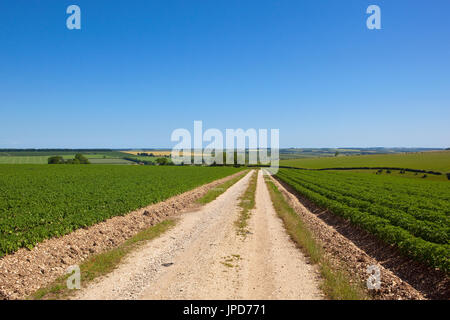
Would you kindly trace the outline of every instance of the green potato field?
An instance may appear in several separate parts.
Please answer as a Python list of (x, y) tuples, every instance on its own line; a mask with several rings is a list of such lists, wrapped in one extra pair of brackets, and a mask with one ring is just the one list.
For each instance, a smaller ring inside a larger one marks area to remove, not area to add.
[(32, 247), (42, 240), (69, 233), (81, 227), (89, 226), (117, 215), (122, 215), (134, 210), (166, 199), (201, 185), (232, 174), (240, 170), (232, 167), (130, 166), (92, 165), (0, 165), (0, 256), (13, 252), (22, 247)]
[(387, 243), (395, 245), (405, 254), (448, 272), (450, 268), (450, 186), (447, 181), (429, 181), (422, 179), (406, 179), (401, 177), (385, 175), (378, 175), (373, 173), (333, 171), (317, 171), (293, 169), (281, 169), (276, 176), (293, 187), (298, 193), (312, 201), (317, 205), (345, 218), (375, 235)]

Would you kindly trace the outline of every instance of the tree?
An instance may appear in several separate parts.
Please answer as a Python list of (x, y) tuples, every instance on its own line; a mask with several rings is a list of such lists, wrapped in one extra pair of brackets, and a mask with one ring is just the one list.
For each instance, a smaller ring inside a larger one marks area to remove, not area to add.
[(162, 157), (164, 158), (158, 158), (156, 159), (156, 163), (159, 165), (167, 165), (169, 161), (168, 158)]
[[(90, 164), (89, 160), (84, 156), (81, 154), (79, 153), (75, 155), (75, 159), (73, 160), (78, 160), (80, 164)], [(75, 161), (74, 162), (75, 164)]]
[(337, 151), (335, 153), (335, 157), (337, 157), (340, 153), (341, 152)]
[(53, 156), (48, 158), (48, 164), (63, 164), (64, 162), (64, 160), (62, 156)]

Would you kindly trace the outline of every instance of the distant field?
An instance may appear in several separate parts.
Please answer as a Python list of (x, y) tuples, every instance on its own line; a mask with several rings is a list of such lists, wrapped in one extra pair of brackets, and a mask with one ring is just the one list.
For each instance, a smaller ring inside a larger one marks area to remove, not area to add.
[(99, 155), (107, 155), (110, 157), (120, 157), (124, 154), (118, 151), (108, 150), (82, 149), (78, 150), (79, 149), (51, 149), (53, 150), (45, 149), (30, 150), (24, 149), (18, 149), (10, 150), (0, 149), (0, 156), (45, 156), (62, 155), (60, 156), (67, 155), (73, 155), (77, 153), (80, 153), (84, 155), (92, 155), (90, 156)]
[(157, 161), (155, 160), (159, 158), (158, 157), (144, 156), (138, 156), (130, 155), (130, 157), (141, 161)]
[(230, 167), (133, 166), (71, 165), (12, 165), (2, 164), (0, 170), (0, 256), (13, 252), (22, 247), (31, 247), (45, 239), (69, 233), (78, 228), (91, 225), (117, 215), (123, 215), (132, 210), (161, 201), (201, 185), (232, 174), (241, 170)]
[(88, 158), (91, 164), (116, 164), (125, 165), (136, 164), (133, 162), (125, 159), (115, 158)]
[(438, 151), (439, 150), (428, 148), (391, 148), (377, 147), (375, 148), (281, 148), (279, 151), (281, 160), (296, 159), (310, 158), (317, 157), (334, 157), (336, 152), (338, 152), (340, 156), (364, 155), (381, 154), (394, 154), (410, 152)]
[(0, 151), (0, 157), (7, 156), (44, 156), (61, 155), (59, 156), (68, 155), (74, 155), (76, 151), (66, 151), (62, 150), (54, 151), (23, 151), (17, 150), (19, 151)]
[(450, 172), (450, 151), (437, 151), (433, 152), (408, 153), (396, 154), (387, 154), (352, 156), (324, 157), (318, 158), (297, 159), (285, 160), (280, 161), (280, 166), (288, 166), (313, 169), (347, 167), (393, 167), (425, 170), (438, 171), (444, 173)]
[[(0, 156), (0, 164), (47, 164), (48, 162), (48, 157), (50, 156)], [(62, 155), (64, 159), (73, 159), (75, 155)]]
[[(59, 152), (50, 152), (45, 155), (41, 154), (45, 152), (35, 152), (42, 155), (24, 155), (27, 154), (33, 154), (35, 153), (23, 152), (16, 152), (13, 154), (20, 154), (18, 155), (4, 155), (8, 153), (0, 153), (0, 164), (47, 164), (49, 156), (61, 156), (65, 159), (72, 159), (75, 157), (75, 153)], [(82, 154), (89, 159), (91, 163), (106, 164), (133, 164), (133, 162), (121, 159), (127, 155), (117, 152), (106, 152), (104, 153), (88, 153)]]
[(405, 254), (446, 271), (450, 271), (450, 189), (447, 181), (431, 181), (420, 179), (405, 179), (397, 176), (379, 175), (372, 173), (340, 171), (319, 171), (288, 169), (280, 169), (277, 176), (290, 185), (299, 193), (317, 205), (345, 218), (372, 233), (387, 243), (396, 245)]

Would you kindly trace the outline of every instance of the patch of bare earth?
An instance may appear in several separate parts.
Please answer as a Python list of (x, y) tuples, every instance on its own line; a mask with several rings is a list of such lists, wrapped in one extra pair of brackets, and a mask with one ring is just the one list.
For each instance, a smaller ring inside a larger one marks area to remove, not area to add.
[(431, 268), (400, 254), (395, 247), (386, 244), (364, 230), (353, 225), (344, 219), (326, 210), (319, 208), (296, 192), (287, 184), (275, 178), (274, 181), (290, 204), (300, 216), (310, 229), (315, 237), (322, 245), (327, 255), (336, 266), (342, 266), (365, 282), (368, 278), (367, 267), (371, 265), (379, 266), (381, 273), (381, 286), (379, 290), (369, 290), (375, 299), (450, 299), (450, 286), (449, 277), (442, 272)]
[(162, 221), (171, 216), (198, 207), (195, 201), (203, 196), (211, 189), (245, 172), (239, 172), (230, 176), (217, 180), (176, 196), (172, 197), (165, 201), (142, 208), (122, 216), (117, 216), (87, 228), (82, 228), (62, 237), (45, 240), (32, 249), (21, 249), (12, 254), (0, 258), (0, 299), (23, 299), (40, 288), (47, 285), (63, 274), (69, 266), (78, 264), (89, 256), (103, 252), (119, 245), (139, 232)]

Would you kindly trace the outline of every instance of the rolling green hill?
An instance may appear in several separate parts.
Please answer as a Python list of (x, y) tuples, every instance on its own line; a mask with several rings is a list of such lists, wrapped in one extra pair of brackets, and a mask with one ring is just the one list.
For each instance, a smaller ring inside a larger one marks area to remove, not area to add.
[(286, 166), (314, 169), (333, 168), (358, 167), (389, 167), (404, 168), (436, 171), (444, 173), (450, 172), (450, 151), (434, 151), (432, 152), (406, 153), (396, 154), (363, 155), (357, 156), (349, 156), (327, 157), (283, 160), (281, 160), (279, 165)]

